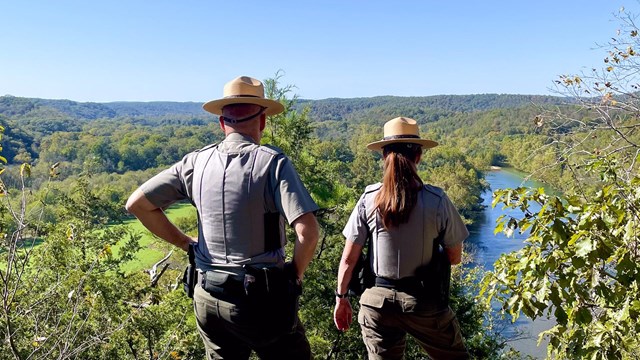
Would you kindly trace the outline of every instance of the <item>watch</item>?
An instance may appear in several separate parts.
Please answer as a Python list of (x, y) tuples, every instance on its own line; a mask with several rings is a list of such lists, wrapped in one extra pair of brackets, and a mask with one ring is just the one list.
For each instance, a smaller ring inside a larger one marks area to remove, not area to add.
[(335, 296), (342, 299), (343, 298), (347, 298), (349, 296), (348, 293), (348, 292), (344, 294), (340, 294), (336, 289), (335, 292)]

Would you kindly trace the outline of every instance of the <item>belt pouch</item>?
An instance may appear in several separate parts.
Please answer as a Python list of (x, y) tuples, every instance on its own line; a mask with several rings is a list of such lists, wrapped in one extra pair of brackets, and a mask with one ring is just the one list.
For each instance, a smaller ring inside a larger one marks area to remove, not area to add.
[(227, 281), (229, 277), (229, 274), (213, 271), (207, 271), (202, 276), (202, 280), (201, 285), (203, 289), (213, 295), (220, 295), (224, 293), (224, 286)]

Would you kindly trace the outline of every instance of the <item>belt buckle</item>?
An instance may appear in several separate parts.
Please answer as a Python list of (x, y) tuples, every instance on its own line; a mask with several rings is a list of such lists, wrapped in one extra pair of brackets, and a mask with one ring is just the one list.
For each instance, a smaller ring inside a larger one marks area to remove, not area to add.
[(200, 286), (200, 287), (204, 289), (205, 288), (206, 280), (206, 272), (205, 272), (198, 270), (198, 279), (199, 279), (198, 283)]

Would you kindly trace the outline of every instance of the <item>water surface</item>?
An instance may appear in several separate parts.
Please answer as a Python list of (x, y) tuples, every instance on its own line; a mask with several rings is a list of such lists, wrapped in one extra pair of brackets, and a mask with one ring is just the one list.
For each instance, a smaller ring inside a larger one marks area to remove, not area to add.
[[(520, 217), (522, 213), (518, 210), (502, 209), (501, 204), (491, 209), (492, 192), (498, 189), (513, 188), (524, 186), (536, 188), (546, 186), (534, 181), (523, 181), (523, 174), (510, 169), (494, 170), (486, 173), (486, 179), (491, 189), (483, 194), (483, 203), (486, 207), (480, 219), (473, 225), (469, 227), (470, 235), (467, 242), (472, 251), (475, 251), (475, 263), (489, 270), (493, 269), (493, 264), (502, 254), (518, 250), (523, 246), (523, 240), (527, 238), (527, 234), (519, 234), (516, 230), (513, 236), (508, 238), (502, 233), (494, 234), (497, 218), (504, 214), (511, 214), (516, 217)], [(523, 354), (542, 359), (546, 354), (546, 343), (536, 346), (539, 333), (553, 326), (553, 322), (546, 319), (537, 319), (534, 323), (523, 315), (513, 325), (508, 320), (504, 325), (506, 329), (502, 332), (507, 336), (513, 335), (514, 331), (519, 330), (524, 331), (524, 337), (512, 341), (508, 344)], [(552, 189), (545, 188), (547, 193), (553, 193)]]

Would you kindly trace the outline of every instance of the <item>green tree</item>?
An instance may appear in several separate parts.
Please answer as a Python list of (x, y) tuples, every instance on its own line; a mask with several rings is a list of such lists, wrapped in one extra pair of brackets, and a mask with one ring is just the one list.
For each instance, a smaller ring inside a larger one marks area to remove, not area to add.
[(349, 185), (354, 188), (363, 190), (366, 186), (380, 181), (382, 172), (381, 159), (380, 155), (366, 148), (367, 144), (378, 140), (382, 137), (378, 133), (380, 129), (372, 126), (361, 124), (354, 129), (353, 134), (349, 142), (349, 148), (353, 155), (353, 159), (350, 165), (352, 175), (350, 178)]
[(638, 29), (633, 22), (634, 16), (622, 10), (617, 17), (621, 25), (620, 34), (606, 46), (605, 68), (585, 74), (559, 77), (558, 88), (571, 95), (573, 103), (557, 112), (544, 112), (534, 119), (534, 125), (550, 135), (549, 141), (539, 148), (549, 160), (549, 148), (554, 156), (548, 167), (562, 170), (571, 181), (563, 199), (545, 194), (543, 190), (517, 189), (496, 192), (493, 204), (520, 210), (523, 216), (504, 216), (495, 229), (509, 234), (515, 231), (529, 232), (524, 247), (516, 252), (504, 255), (496, 262), (494, 271), (483, 280), (488, 300), (495, 299), (502, 303), (504, 310), (516, 319), (522, 314), (533, 319), (543, 316), (554, 317), (556, 325), (539, 335), (549, 340), (548, 357), (564, 359), (636, 359), (640, 357), (640, 250), (639, 222), (640, 218), (640, 197), (637, 159), (640, 152), (640, 138), (637, 134), (639, 101), (637, 94), (640, 64), (636, 50), (639, 44)]
[[(26, 163), (20, 167), (21, 188), (8, 189), (0, 179), (1, 198), (0, 205), (0, 230), (3, 234), (0, 250), (0, 337), (0, 352), (2, 358), (23, 359), (79, 359), (200, 358), (204, 355), (197, 335), (189, 301), (178, 286), (179, 271), (164, 268), (159, 274), (150, 271), (151, 279), (142, 272), (127, 274), (121, 271), (121, 265), (132, 259), (139, 247), (139, 235), (132, 233), (127, 227), (110, 223), (122, 216), (114, 204), (100, 197), (90, 189), (86, 177), (78, 177), (66, 192), (49, 185), (34, 193), (25, 184), (31, 168)], [(47, 208), (56, 208), (45, 218)], [(50, 171), (55, 176), (55, 166)]]
[[(75, 358), (107, 341), (112, 334), (122, 328), (126, 322), (128, 312), (121, 311), (122, 305), (120, 301), (111, 302), (128, 291), (122, 287), (126, 282), (117, 280), (123, 276), (117, 272), (117, 267), (122, 261), (126, 261), (136, 249), (136, 240), (122, 227), (103, 228), (95, 223), (102, 217), (101, 208), (94, 214), (91, 207), (78, 206), (88, 198), (82, 195), (71, 202), (69, 215), (58, 224), (47, 224), (48, 230), (41, 229), (42, 206), (28, 207), (31, 192), (22, 183), (22, 188), (4, 194), (2, 205), (3, 219), (15, 224), (4, 238), (0, 255), (0, 273), (2, 277), (2, 328), (0, 334), (4, 340), (0, 346), (3, 354), (16, 359), (37, 358)], [(118, 257), (111, 252), (111, 246), (122, 239), (126, 244)], [(30, 167), (25, 163), (21, 168), (21, 175), (23, 179), (29, 175)], [(11, 199), (14, 195), (18, 198), (15, 202)], [(46, 237), (40, 237), (43, 232), (47, 233)], [(91, 212), (86, 214), (82, 208)]]

